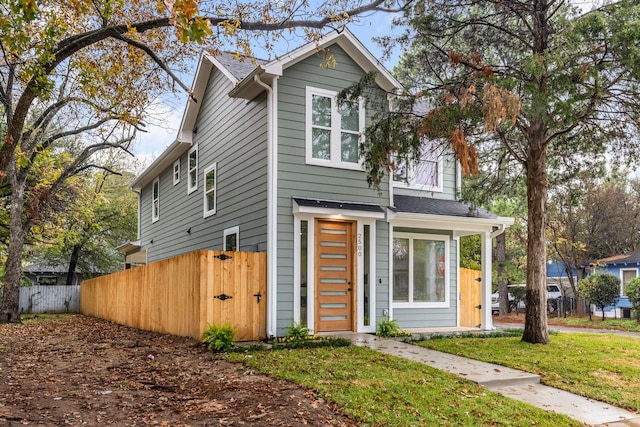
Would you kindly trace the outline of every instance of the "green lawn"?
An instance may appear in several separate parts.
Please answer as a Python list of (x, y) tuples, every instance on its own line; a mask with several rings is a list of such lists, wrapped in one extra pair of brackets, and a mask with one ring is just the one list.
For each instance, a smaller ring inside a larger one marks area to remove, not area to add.
[(560, 333), (551, 336), (551, 342), (546, 345), (534, 345), (520, 342), (520, 337), (492, 338), (450, 338), (426, 340), (417, 344), (422, 346), (463, 356), (519, 369), (541, 375), (542, 383), (634, 411), (640, 411), (640, 338), (625, 337), (608, 334)]
[(228, 354), (229, 360), (243, 363), (255, 370), (315, 389), (319, 396), (338, 405), (360, 425), (379, 426), (406, 426), (427, 425), (450, 426), (532, 426), (580, 426), (581, 424), (564, 416), (548, 412), (489, 391), (471, 382), (422, 364), (391, 356), (384, 355), (368, 348), (352, 347), (262, 351)]
[(640, 332), (640, 324), (636, 320), (626, 319), (606, 319), (603, 321), (601, 317), (593, 316), (593, 320), (589, 320), (588, 318), (580, 317), (569, 317), (563, 318), (561, 317), (549, 319), (549, 325), (563, 325), (575, 327), (582, 327), (599, 329), (618, 330), (633, 332)]

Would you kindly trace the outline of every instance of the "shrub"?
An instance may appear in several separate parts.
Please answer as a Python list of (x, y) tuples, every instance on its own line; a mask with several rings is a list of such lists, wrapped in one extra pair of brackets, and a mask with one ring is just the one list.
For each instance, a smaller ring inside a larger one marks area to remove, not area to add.
[(235, 331), (230, 323), (226, 323), (222, 326), (216, 325), (209, 325), (202, 335), (202, 341), (207, 344), (208, 349), (218, 352), (226, 352), (232, 349), (234, 339)]
[(396, 322), (396, 319), (391, 320), (387, 318), (377, 322), (378, 328), (376, 335), (384, 337), (402, 337), (411, 336), (411, 334), (399, 328)]
[(578, 286), (578, 291), (581, 297), (585, 298), (589, 303), (594, 305), (602, 311), (603, 321), (605, 318), (604, 308), (615, 303), (620, 293), (620, 282), (619, 278), (611, 274), (601, 274), (597, 273), (587, 277), (579, 281)]
[(636, 321), (640, 322), (640, 277), (636, 277), (629, 282), (626, 288), (626, 294), (632, 306), (635, 315)]
[(295, 341), (308, 339), (309, 335), (309, 329), (305, 324), (301, 323), (296, 324), (295, 321), (292, 325), (287, 328), (286, 334), (286, 338), (290, 341)]

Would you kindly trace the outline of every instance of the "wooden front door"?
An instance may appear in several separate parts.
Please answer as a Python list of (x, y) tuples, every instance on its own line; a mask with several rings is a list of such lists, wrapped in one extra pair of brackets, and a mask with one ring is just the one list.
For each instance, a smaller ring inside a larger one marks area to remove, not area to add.
[(353, 261), (353, 233), (354, 223), (346, 222), (323, 220), (317, 220), (315, 235), (315, 330), (319, 332), (336, 331), (353, 331), (353, 314), (355, 287)]

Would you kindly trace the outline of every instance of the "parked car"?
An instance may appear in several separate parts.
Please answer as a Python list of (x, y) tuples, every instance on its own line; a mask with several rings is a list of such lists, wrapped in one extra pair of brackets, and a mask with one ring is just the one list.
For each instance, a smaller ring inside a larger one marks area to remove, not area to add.
[[(547, 287), (547, 293), (548, 309), (551, 313), (557, 309), (557, 300), (562, 297), (562, 293), (558, 285), (550, 284)], [(525, 307), (525, 303), (524, 299), (519, 302), (516, 308), (516, 303), (511, 291), (508, 295), (509, 299), (509, 312), (519, 309), (523, 309)], [(499, 294), (497, 291), (491, 295), (492, 303), (492, 314), (499, 314), (500, 310), (499, 301)], [(507, 289), (511, 289), (514, 287), (525, 287), (527, 284), (516, 284), (514, 285), (509, 285)]]

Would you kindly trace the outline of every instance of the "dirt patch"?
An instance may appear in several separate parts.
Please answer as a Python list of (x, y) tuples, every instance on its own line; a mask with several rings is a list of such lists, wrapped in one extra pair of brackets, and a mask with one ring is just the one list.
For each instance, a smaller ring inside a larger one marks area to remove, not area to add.
[(150, 425), (173, 426), (298, 426), (302, 425), (321, 426), (356, 425), (335, 407), (315, 396), (310, 390), (249, 371), (244, 366), (223, 361), (192, 339), (141, 331), (98, 319), (78, 315), (60, 319), (19, 325), (0, 325), (0, 424), (4, 426), (30, 425), (34, 426), (95, 425), (136, 426)]

